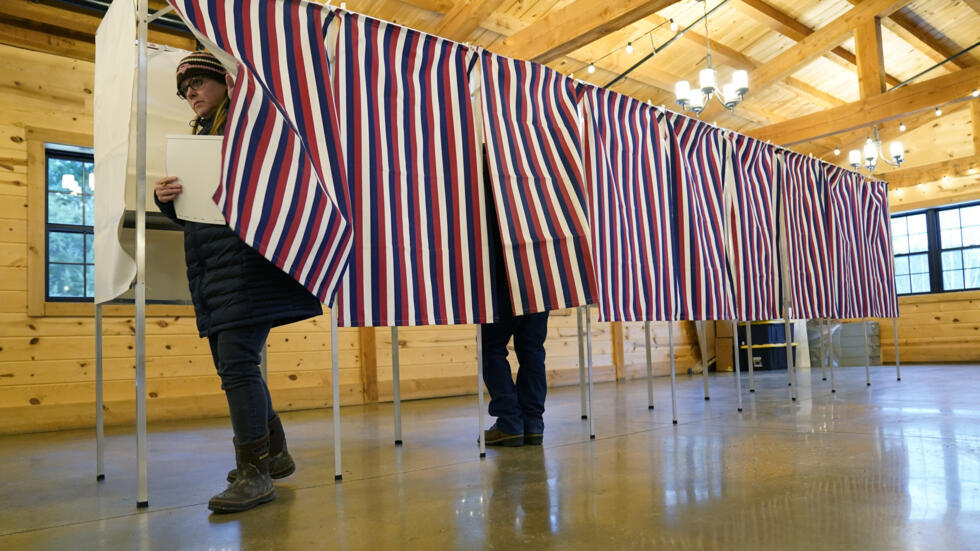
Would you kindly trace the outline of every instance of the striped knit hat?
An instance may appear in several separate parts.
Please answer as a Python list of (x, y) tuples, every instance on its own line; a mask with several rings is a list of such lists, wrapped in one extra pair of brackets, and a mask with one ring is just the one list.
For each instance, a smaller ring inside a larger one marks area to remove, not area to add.
[(179, 91), (180, 84), (187, 79), (195, 77), (207, 77), (224, 84), (227, 72), (223, 66), (214, 55), (204, 50), (194, 52), (188, 55), (181, 60), (177, 67), (176, 74), (176, 83)]

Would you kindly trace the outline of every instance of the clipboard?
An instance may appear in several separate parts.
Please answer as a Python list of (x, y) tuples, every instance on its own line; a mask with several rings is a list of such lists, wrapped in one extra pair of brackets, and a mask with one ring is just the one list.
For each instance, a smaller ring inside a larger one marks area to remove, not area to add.
[(219, 183), (223, 136), (172, 135), (168, 135), (166, 144), (166, 174), (178, 177), (183, 188), (181, 193), (173, 200), (177, 217), (183, 220), (209, 224), (226, 225), (226, 220), (212, 198)]

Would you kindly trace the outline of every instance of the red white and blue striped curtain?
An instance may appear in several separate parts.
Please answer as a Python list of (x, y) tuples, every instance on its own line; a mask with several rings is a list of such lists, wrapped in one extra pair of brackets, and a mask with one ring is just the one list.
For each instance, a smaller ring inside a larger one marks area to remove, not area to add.
[(596, 285), (588, 234), (589, 224), (582, 165), (582, 151), (577, 120), (576, 86), (573, 80), (547, 67), (531, 62), (515, 60), (484, 51), (481, 55), (483, 116), (489, 167), (514, 315), (519, 315), (590, 304), (594, 301)]
[(493, 320), (485, 202), (476, 138), (476, 123), (470, 100), (470, 71), (477, 61), (475, 53), (454, 42), (356, 14), (342, 12), (334, 74), (335, 89), (349, 177), (354, 242), (339, 301), (339, 323), (344, 326), (387, 326), (480, 323)]
[(867, 308), (866, 313), (867, 317), (887, 318), (898, 317), (898, 310), (891, 236), (891, 225), (887, 183), (882, 181), (864, 181), (861, 187), (861, 211), (863, 215), (867, 277)]
[(677, 267), (680, 302), (677, 320), (729, 320), (735, 318), (732, 284), (726, 259), (724, 203), (724, 187), (730, 147), (722, 131), (706, 123), (675, 113), (668, 113), (667, 118), (679, 142), (681, 164), (684, 175), (672, 182), (675, 187), (677, 200), (677, 229), (679, 257)]
[(778, 244), (776, 163), (774, 147), (763, 142), (740, 134), (728, 133), (731, 144), (732, 177), (729, 181), (728, 206), (730, 237), (729, 263), (735, 291), (735, 303), (738, 320), (765, 320), (781, 318), (781, 296)]
[(625, 95), (589, 86), (584, 92), (586, 179), (589, 185), (594, 262), (598, 283), (598, 302), (601, 321), (640, 321), (673, 319), (674, 314), (673, 289), (674, 271), (672, 246), (674, 242), (672, 214), (675, 210), (671, 196), (671, 186), (679, 174), (672, 173), (668, 151), (655, 109)]
[(329, 84), (327, 59), (323, 37), (332, 17), (327, 7), (299, 0), (242, 0), (235, 2), (199, 2), (191, 0), (169, 0), (191, 29), (239, 61), (235, 89), (230, 91), (229, 114), (223, 146), (221, 182), (214, 199), (230, 227), (249, 245), (330, 305), (345, 267), (351, 242), (345, 169), (342, 161), (334, 99)]
[(831, 256), (834, 267), (832, 274), (835, 290), (836, 304), (835, 317), (840, 319), (864, 317), (867, 313), (867, 257), (861, 201), (861, 177), (853, 172), (830, 165), (823, 166), (828, 181), (831, 198)]
[(813, 158), (793, 152), (782, 152), (778, 155), (780, 163), (780, 191), (785, 221), (792, 307), (792, 316), (805, 319), (832, 317), (836, 315), (835, 284), (837, 280), (831, 255), (834, 238), (831, 232), (831, 206), (828, 180), (824, 170), (825, 163)]

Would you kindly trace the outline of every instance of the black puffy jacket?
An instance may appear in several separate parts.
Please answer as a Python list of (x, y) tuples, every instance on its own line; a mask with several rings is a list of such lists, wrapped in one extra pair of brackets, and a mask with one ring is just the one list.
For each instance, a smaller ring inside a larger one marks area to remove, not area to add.
[(177, 219), (173, 203), (159, 203), (154, 193), (154, 200), (162, 212), (183, 227), (187, 276), (200, 336), (205, 337), (230, 328), (259, 324), (282, 325), (323, 314), (322, 307), (318, 299), (301, 285), (246, 244), (228, 226), (196, 223)]

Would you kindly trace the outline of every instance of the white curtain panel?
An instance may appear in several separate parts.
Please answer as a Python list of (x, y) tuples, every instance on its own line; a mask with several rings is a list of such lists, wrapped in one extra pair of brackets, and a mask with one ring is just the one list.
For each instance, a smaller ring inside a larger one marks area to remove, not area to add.
[[(137, 59), (135, 2), (131, 0), (114, 0), (97, 31), (94, 102), (94, 132), (96, 185), (94, 230), (95, 234), (95, 302), (100, 303), (114, 299), (128, 290), (135, 276), (136, 263), (120, 242), (120, 231), (125, 210), (135, 210), (137, 104), (136, 95)], [(148, 211), (157, 211), (153, 198), (152, 183), (166, 175), (164, 168), (166, 134), (190, 134), (189, 122), (193, 114), (185, 102), (176, 96), (175, 70), (179, 62), (188, 52), (180, 50), (158, 48), (151, 45), (148, 51), (148, 70), (146, 206)]]
[(130, 139), (131, 105), (135, 86), (136, 51), (133, 46), (136, 36), (134, 1), (130, 0), (115, 0), (107, 12), (96, 33), (96, 55), (94, 101), (94, 134), (96, 183), (94, 212), (95, 302), (100, 303), (113, 299), (127, 290), (136, 272), (135, 261), (123, 249), (119, 241), (119, 231), (125, 209), (125, 192), (127, 177), (127, 163), (132, 143)]

